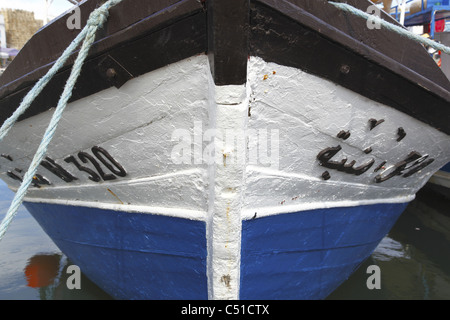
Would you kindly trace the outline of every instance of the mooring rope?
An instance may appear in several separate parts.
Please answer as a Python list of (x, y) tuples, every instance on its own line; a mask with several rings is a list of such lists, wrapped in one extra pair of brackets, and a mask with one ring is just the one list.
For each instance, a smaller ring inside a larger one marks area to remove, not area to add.
[(435, 49), (450, 55), (450, 47), (446, 46), (435, 41), (413, 33), (406, 29), (397, 25), (391, 23), (381, 18), (374, 14), (370, 14), (354, 7), (346, 3), (340, 3), (329, 1), (327, 2), (333, 5), (341, 10), (348, 12), (363, 18), (367, 20), (371, 19), (372, 23), (382, 26), (387, 29), (397, 33), (410, 39), (421, 43), (427, 46)]
[(32, 182), (38, 168), (44, 157), (51, 139), (52, 139), (63, 112), (72, 94), (76, 82), (80, 74), (82, 67), (95, 38), (97, 30), (101, 28), (108, 18), (109, 14), (109, 9), (123, 0), (109, 0), (91, 13), (86, 25), (79, 34), (66, 49), (59, 59), (55, 63), (45, 76), (40, 79), (25, 97), (18, 108), (10, 118), (6, 120), (0, 129), (0, 141), (1, 141), (21, 115), (25, 112), (34, 100), (41, 92), (54, 75), (57, 73), (80, 43), (83, 41), (81, 48), (75, 61), (72, 68), (71, 73), (67, 81), (54, 113), (38, 148), (18, 190), (7, 212), (0, 225), (0, 240), (1, 240), (23, 201), (25, 195)]

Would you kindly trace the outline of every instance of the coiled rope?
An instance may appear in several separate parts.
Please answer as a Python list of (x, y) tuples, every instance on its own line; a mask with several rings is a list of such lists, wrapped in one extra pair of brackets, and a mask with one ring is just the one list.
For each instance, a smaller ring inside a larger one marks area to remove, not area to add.
[(29, 187), (32, 182), (38, 167), (42, 161), (59, 122), (70, 98), (75, 84), (80, 74), (82, 67), (95, 38), (97, 30), (103, 27), (109, 16), (109, 9), (121, 2), (123, 0), (109, 0), (91, 13), (86, 25), (79, 34), (66, 49), (45, 76), (42, 77), (28, 93), (22, 101), (20, 105), (10, 118), (6, 120), (0, 129), (0, 141), (4, 138), (14, 124), (18, 119), (27, 109), (48, 83), (61, 68), (80, 43), (83, 42), (80, 50), (72, 68), (71, 73), (67, 81), (54, 113), (40, 144), (17, 192), (7, 212), (0, 225), (0, 242), (17, 212)]
[(358, 9), (346, 3), (340, 3), (329, 1), (328, 3), (333, 5), (339, 9), (353, 14), (368, 20), (370, 19), (372, 23), (382, 26), (387, 29), (397, 33), (410, 39), (418, 42), (435, 49), (450, 55), (450, 47), (446, 46), (435, 41), (421, 36), (413, 33), (404, 28), (386, 21), (374, 14), (373, 15)]

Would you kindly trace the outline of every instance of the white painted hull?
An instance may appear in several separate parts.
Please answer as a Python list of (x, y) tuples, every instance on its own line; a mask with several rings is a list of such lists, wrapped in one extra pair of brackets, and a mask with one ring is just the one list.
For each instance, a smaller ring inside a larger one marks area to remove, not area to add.
[[(42, 167), (37, 172), (51, 184), (30, 188), (25, 199), (30, 203), (42, 203), (154, 214), (206, 222), (208, 297), (214, 299), (237, 299), (240, 291), (241, 235), (242, 221), (290, 213), (330, 208), (343, 208), (383, 204), (409, 203), (434, 172), (448, 162), (450, 155), (450, 140), (447, 135), (398, 111), (370, 100), (328, 81), (293, 68), (266, 62), (259, 58), (251, 57), (248, 66), (248, 80), (245, 86), (215, 86), (211, 77), (207, 56), (199, 55), (157, 70), (129, 81), (119, 89), (111, 88), (72, 103), (67, 108), (46, 154), (77, 179), (67, 183)], [(23, 176), (52, 114), (50, 110), (17, 123), (6, 138), (0, 143), (2, 178), (14, 190), (21, 183), (6, 175), (8, 170), (18, 177)], [(80, 165), (97, 172), (91, 161), (83, 162), (79, 152), (93, 156), (92, 148), (97, 146), (105, 149), (126, 172), (124, 177), (111, 172), (94, 157), (106, 173), (115, 175), (113, 180), (94, 182), (91, 174), (64, 160), (73, 155)], [(340, 162), (344, 158), (357, 161), (351, 168), (374, 162), (365, 172), (329, 168), (317, 158), (320, 152), (338, 145), (342, 147), (330, 161)], [(383, 182), (376, 182), (376, 178), (386, 178), (413, 150), (421, 155), (420, 161), (435, 160), (408, 177), (401, 176), (421, 164), (412, 161), (395, 175)], [(369, 119), (385, 120), (371, 130)], [(398, 128), (403, 128), (407, 135), (398, 142)], [(346, 140), (336, 136), (342, 130), (351, 134)]]
[[(258, 134), (248, 137), (243, 165), (246, 184), (243, 209), (245, 217), (252, 217), (254, 209), (269, 213), (271, 207), (278, 208), (315, 203), (385, 199), (413, 196), (446, 161), (450, 148), (449, 137), (435, 129), (397, 111), (364, 98), (334, 84), (292, 68), (266, 63), (257, 58), (252, 58), (249, 68), (249, 81), (247, 93), (242, 96), (242, 108), (233, 112), (240, 113), (239, 134)], [(225, 131), (235, 123), (218, 123), (213, 99), (214, 86), (210, 80), (206, 56), (198, 56), (161, 69), (136, 79), (120, 89), (112, 88), (69, 105), (47, 155), (75, 174), (78, 170), (71, 164), (66, 164), (63, 159), (82, 151), (90, 153), (93, 146), (103, 146), (127, 171), (126, 177), (96, 184), (89, 180), (89, 174), (76, 174), (77, 180), (67, 184), (43, 169), (39, 172), (51, 181), (51, 187), (31, 188), (27, 199), (43, 199), (96, 202), (142, 206), (169, 207), (174, 206), (207, 213), (208, 159), (203, 153), (212, 150), (212, 143), (207, 136), (213, 129)], [(380, 172), (369, 171), (359, 176), (322, 168), (316, 158), (318, 153), (325, 148), (341, 144), (342, 150), (335, 158), (357, 160), (355, 167), (373, 158), (376, 164), (386, 161), (386, 168), (402, 159), (413, 150), (437, 160), (412, 179), (392, 178), (382, 184), (375, 184), (374, 179)], [(2, 154), (10, 155), (15, 161), (0, 158), (3, 167), (26, 169), (52, 113), (52, 110), (18, 123), (1, 144)], [(189, 163), (174, 163), (172, 153), (188, 144), (173, 133), (178, 129), (180, 133), (189, 132), (192, 144)], [(266, 153), (258, 158), (258, 137), (268, 144)], [(384, 123), (370, 131), (368, 118), (385, 119)], [(404, 127), (408, 135), (400, 142), (396, 141), (398, 127)], [(336, 137), (340, 130), (351, 131), (351, 136), (345, 141)], [(167, 189), (163, 194), (148, 193), (149, 188), (156, 192), (161, 181)], [(14, 188), (20, 184), (2, 173), (2, 177)], [(223, 162), (223, 150), (216, 150), (216, 162)], [(321, 176), (324, 170), (330, 171), (331, 179), (324, 182)], [(267, 186), (272, 181), (287, 188)], [(312, 191), (311, 186), (320, 186), (321, 192)], [(374, 150), (367, 155), (362, 151), (369, 147)], [(270, 155), (271, 142), (277, 154)], [(106, 190), (110, 185), (117, 197)], [(271, 138), (279, 139), (278, 146)]]
[(442, 171), (438, 171), (431, 177), (430, 182), (431, 183), (447, 188), (450, 188), (450, 175), (448, 172)]

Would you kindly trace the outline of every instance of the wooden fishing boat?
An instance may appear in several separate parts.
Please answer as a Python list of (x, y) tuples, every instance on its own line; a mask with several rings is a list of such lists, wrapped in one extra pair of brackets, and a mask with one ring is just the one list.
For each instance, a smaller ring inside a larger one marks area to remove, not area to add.
[(449, 163), (444, 166), (431, 177), (428, 184), (426, 185), (428, 186), (433, 190), (446, 197), (450, 199), (450, 163)]
[[(323, 299), (339, 286), (373, 251), (420, 188), (450, 159), (450, 84), (420, 43), (384, 28), (368, 29), (367, 21), (324, 0), (154, 0), (124, 0), (111, 9), (106, 24), (98, 33), (55, 134), (23, 203), (55, 243), (82, 272), (116, 299)], [(19, 53), (0, 79), (1, 123), (10, 116), (30, 89), (47, 71), (81, 30), (68, 28), (68, 19), (75, 19), (76, 9), (63, 15), (40, 30)], [(0, 177), (17, 191), (61, 94), (74, 59), (69, 59), (64, 68), (54, 77), (0, 144)], [(82, 28), (101, 0), (86, 0), (79, 5)], [(371, 1), (346, 0), (355, 9), (366, 12)], [(396, 26), (395, 20), (382, 12), (382, 18)]]

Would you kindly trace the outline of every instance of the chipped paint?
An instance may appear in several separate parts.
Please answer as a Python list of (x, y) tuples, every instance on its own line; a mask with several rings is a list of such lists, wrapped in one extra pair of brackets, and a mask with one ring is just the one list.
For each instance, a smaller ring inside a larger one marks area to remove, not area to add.
[[(95, 144), (104, 147), (126, 168), (127, 176), (94, 184), (86, 173), (78, 172), (73, 165), (66, 169), (78, 178), (70, 184), (57, 180), (44, 168), (39, 174), (52, 181), (50, 186), (29, 189), (27, 202), (46, 203), (178, 217), (202, 222), (206, 225), (208, 292), (209, 299), (239, 299), (240, 290), (242, 220), (256, 220), (273, 215), (311, 210), (388, 203), (405, 203), (412, 200), (416, 191), (426, 183), (431, 174), (448, 161), (443, 155), (450, 154), (450, 143), (447, 136), (393, 109), (369, 100), (333, 83), (298, 70), (250, 57), (248, 65), (248, 84), (240, 86), (217, 86), (213, 83), (206, 55), (199, 55), (131, 80), (119, 89), (111, 88), (70, 104), (48, 151), (57, 164), (68, 166), (64, 160), (68, 155), (89, 151)], [(18, 123), (0, 145), (1, 176), (14, 191), (20, 182), (12, 179), (6, 172), (26, 168), (51, 116), (49, 111)], [(211, 137), (210, 141), (192, 140), (194, 153), (211, 145), (214, 150), (214, 161), (210, 163), (190, 161), (178, 163), (171, 161), (171, 152), (176, 142), (171, 139), (174, 129), (182, 129), (195, 137), (197, 121), (203, 125), (202, 130), (215, 129), (218, 133), (229, 130), (237, 133), (237, 140), (227, 141), (221, 133)], [(276, 168), (260, 163), (250, 163), (247, 155), (258, 154), (257, 146), (250, 143), (246, 133), (262, 129), (279, 129), (279, 164)], [(428, 154), (437, 160), (409, 179), (402, 177), (387, 180), (381, 185), (373, 181), (376, 176), (390, 168), (412, 150)], [(319, 151), (342, 144), (338, 159), (355, 159), (363, 163), (373, 158), (375, 165), (361, 176), (322, 167), (316, 157)], [(239, 157), (239, 150), (244, 150), (245, 157)], [(400, 142), (396, 140), (407, 132)]]

